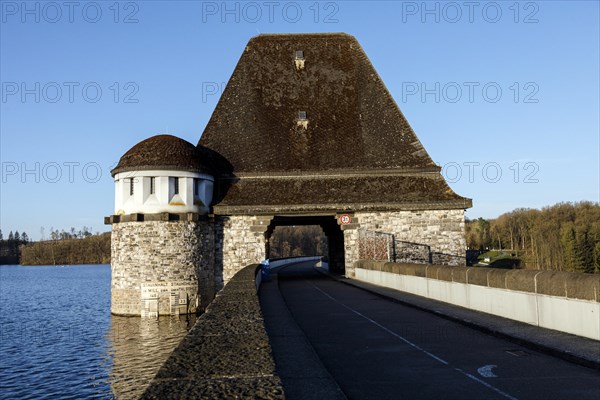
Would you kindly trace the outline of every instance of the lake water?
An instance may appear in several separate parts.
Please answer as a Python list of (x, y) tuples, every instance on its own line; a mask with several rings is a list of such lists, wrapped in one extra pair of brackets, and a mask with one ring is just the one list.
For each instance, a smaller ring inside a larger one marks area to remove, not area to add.
[(27, 267), (15, 266), (0, 266), (0, 399), (17, 399), (59, 398), (64, 399), (105, 398), (131, 399), (138, 398), (162, 364), (195, 322), (195, 317), (163, 317), (157, 320), (114, 316), (110, 315), (110, 265), (80, 265), (66, 267), (44, 266)]

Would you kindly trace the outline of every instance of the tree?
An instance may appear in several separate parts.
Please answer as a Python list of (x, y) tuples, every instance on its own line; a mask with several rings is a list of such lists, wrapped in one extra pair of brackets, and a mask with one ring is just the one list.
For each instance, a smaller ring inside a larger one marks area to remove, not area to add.
[(578, 271), (583, 272), (593, 272), (594, 264), (594, 255), (595, 243), (593, 243), (590, 237), (589, 230), (589, 226), (580, 226), (576, 232), (577, 246), (576, 251), (579, 262), (579, 267)]
[(15, 231), (14, 238), (15, 242), (19, 243), (21, 239), (21, 237), (19, 231)]
[(12, 231), (9, 232), (8, 241), (10, 242), (14, 241), (14, 235)]
[(85, 225), (82, 229), (82, 233), (83, 237), (88, 237), (92, 235), (91, 230), (91, 228), (89, 228), (86, 226)]
[(3, 239), (3, 236), (1, 228), (0, 230), (0, 241), (4, 240)]
[(24, 243), (28, 243), (29, 241), (28, 234), (27, 236), (26, 232), (23, 232), (22, 236), (21, 234), (21, 239)]
[(576, 249), (577, 247), (576, 235), (573, 223), (568, 224), (564, 225), (561, 234), (561, 240), (564, 252), (564, 260), (565, 270), (570, 271), (574, 271), (580, 268), (580, 264), (577, 255)]
[(59, 240), (60, 237), (58, 229), (56, 231), (52, 226), (50, 229), (50, 236), (51, 240)]
[(600, 241), (596, 242), (594, 250), (594, 273), (600, 273)]

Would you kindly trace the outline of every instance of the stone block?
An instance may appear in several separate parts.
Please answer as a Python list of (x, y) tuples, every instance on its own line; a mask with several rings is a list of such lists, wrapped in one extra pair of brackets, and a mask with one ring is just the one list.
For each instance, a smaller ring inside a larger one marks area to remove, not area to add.
[(467, 283), (467, 278), (468, 268), (460, 267), (451, 267), (452, 269), (452, 281), (458, 283)]
[(594, 274), (572, 273), (566, 281), (566, 285), (567, 297), (575, 299), (588, 300), (600, 302), (600, 275)]
[(567, 293), (566, 283), (569, 278), (570, 273), (555, 271), (543, 271), (536, 275), (536, 286), (538, 294), (542, 294), (562, 297), (566, 297)]
[(482, 286), (488, 286), (488, 278), (487, 276), (490, 269), (486, 268), (472, 267), (474, 268), (467, 268), (467, 283)]
[(436, 279), (437, 281), (440, 269), (444, 268), (444, 267), (432, 265), (428, 265), (426, 269), (426, 277), (432, 279)]
[(399, 270), (401, 274), (406, 275), (422, 277), (426, 277), (426, 265), (414, 264), (402, 263), (404, 264), (398, 264), (399, 266)]
[(386, 271), (392, 273), (396, 274), (400, 274), (400, 268), (398, 263), (388, 262), (389, 263), (385, 263), (384, 267)]
[(509, 270), (501, 269), (492, 269), (488, 271), (488, 285), (489, 287), (505, 289), (506, 287), (506, 277)]
[(535, 293), (535, 276), (542, 271), (536, 270), (507, 270), (506, 275), (506, 288), (510, 290), (521, 291), (526, 292)]
[(452, 282), (453, 280), (453, 269), (458, 267), (454, 267), (444, 266), (443, 267), (439, 267), (437, 277), (440, 280)]

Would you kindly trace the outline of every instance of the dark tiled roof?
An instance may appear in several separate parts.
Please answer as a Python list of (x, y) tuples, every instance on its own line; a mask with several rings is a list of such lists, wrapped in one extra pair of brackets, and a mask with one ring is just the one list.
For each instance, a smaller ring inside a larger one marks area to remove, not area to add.
[[(419, 168), (435, 166), (391, 96), (356, 39), (348, 34), (307, 34), (261, 35), (250, 40), (201, 138), (199, 143), (218, 152), (231, 162), (235, 172), (304, 171), (320, 171), (332, 169), (403, 168)], [(298, 49), (304, 52), (304, 68), (298, 70), (295, 65), (295, 53)], [(308, 129), (300, 127), (297, 120), (299, 111), (307, 111)]]
[(471, 207), (471, 200), (463, 198), (452, 191), (439, 173), (423, 173), (419, 174), (386, 176), (363, 176), (353, 175), (329, 177), (316, 177), (291, 179), (285, 178), (242, 178), (230, 186), (222, 201), (215, 208), (215, 212), (225, 214), (246, 212), (244, 211), (271, 213), (290, 211), (304, 212), (317, 211), (404, 210), (466, 208)]
[(139, 143), (134, 146), (121, 157), (118, 164), (111, 172), (113, 176), (118, 173), (135, 170), (162, 169), (171, 169), (187, 171), (209, 172), (208, 166), (203, 163), (203, 158), (198, 148), (192, 144), (180, 138), (170, 135), (156, 135)]
[[(471, 207), (471, 201), (452, 192), (440, 174), (440, 169), (430, 158), (355, 38), (346, 34), (306, 34), (260, 35), (249, 41), (199, 142), (228, 162), (225, 174), (233, 175), (235, 179), (221, 181), (214, 202), (214, 212), (219, 213), (306, 211), (328, 210), (453, 209)], [(298, 68), (295, 51), (302, 51), (304, 56), (302, 68)], [(303, 127), (299, 117), (301, 111), (306, 112), (307, 126)]]

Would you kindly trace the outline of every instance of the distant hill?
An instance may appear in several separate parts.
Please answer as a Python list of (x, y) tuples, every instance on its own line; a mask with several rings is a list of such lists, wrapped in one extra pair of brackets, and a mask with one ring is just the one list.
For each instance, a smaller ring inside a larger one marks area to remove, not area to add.
[(84, 238), (48, 240), (24, 244), (20, 246), (20, 265), (57, 265), (80, 264), (99, 264), (110, 263), (111, 252), (110, 243), (111, 234), (107, 232), (102, 234), (92, 235)]
[(518, 268), (596, 273), (600, 273), (600, 203), (583, 201), (574, 203), (560, 203), (537, 210), (538, 209), (517, 209), (501, 215), (497, 218), (488, 220), (480, 218), (466, 222), (466, 237), (468, 249), (479, 257), (473, 262), (501, 268)]

